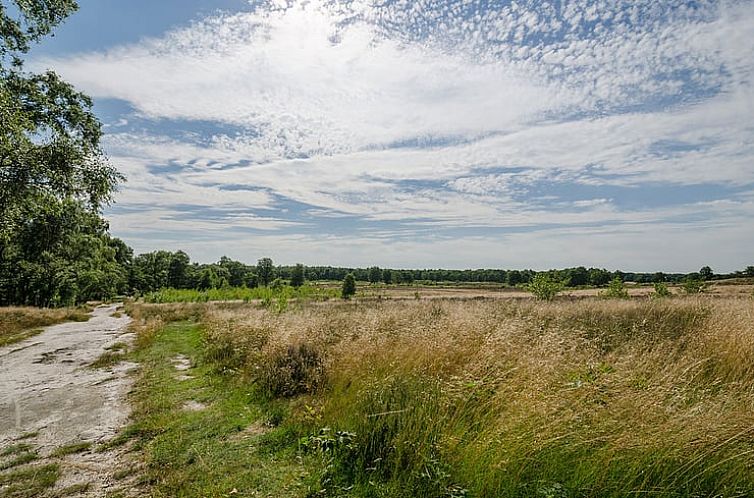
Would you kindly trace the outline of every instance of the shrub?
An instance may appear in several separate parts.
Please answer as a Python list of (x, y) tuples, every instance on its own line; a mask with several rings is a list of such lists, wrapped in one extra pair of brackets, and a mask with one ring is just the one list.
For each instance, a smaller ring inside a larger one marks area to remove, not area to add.
[(308, 343), (298, 343), (272, 351), (261, 359), (257, 374), (257, 382), (265, 393), (274, 397), (291, 397), (299, 394), (315, 392), (325, 381), (325, 370), (321, 355), (316, 347)]
[(623, 281), (618, 277), (616, 277), (612, 280), (611, 280), (606, 290), (600, 293), (600, 297), (611, 299), (625, 299), (629, 298), (628, 292), (625, 288)]
[(526, 289), (534, 295), (536, 299), (547, 301), (553, 300), (556, 295), (565, 288), (565, 283), (545, 273), (539, 273), (534, 278), (531, 283), (527, 285)]
[(669, 289), (667, 285), (663, 282), (655, 282), (654, 285), (654, 291), (651, 298), (661, 298), (673, 296)]
[(356, 284), (354, 275), (350, 272), (345, 278), (343, 282), (342, 291), (341, 295), (343, 299), (350, 299), (356, 292)]
[(690, 278), (685, 279), (682, 285), (682, 290), (687, 294), (699, 294), (705, 292), (709, 285), (708, 283), (700, 278), (688, 277)]

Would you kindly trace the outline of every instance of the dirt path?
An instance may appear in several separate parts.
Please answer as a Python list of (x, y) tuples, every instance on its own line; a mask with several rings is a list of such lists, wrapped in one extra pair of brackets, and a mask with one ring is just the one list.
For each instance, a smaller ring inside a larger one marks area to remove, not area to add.
[(125, 398), (132, 381), (128, 373), (136, 365), (123, 362), (109, 367), (93, 368), (88, 366), (108, 351), (113, 352), (130, 344), (132, 337), (126, 331), (130, 318), (116, 313), (116, 305), (96, 307), (89, 322), (63, 324), (50, 327), (28, 340), (0, 349), (0, 449), (26, 444), (40, 459), (59, 464), (60, 476), (52, 493), (79, 488), (78, 496), (105, 496), (117, 483), (113, 482), (113, 474), (121, 463), (123, 451), (95, 452), (96, 446), (111, 439), (128, 420), (129, 409)]

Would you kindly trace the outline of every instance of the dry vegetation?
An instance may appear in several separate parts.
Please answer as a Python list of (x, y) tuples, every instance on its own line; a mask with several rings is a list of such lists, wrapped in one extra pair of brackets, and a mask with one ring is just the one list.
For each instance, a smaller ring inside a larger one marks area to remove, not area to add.
[(392, 301), (297, 306), (283, 313), (247, 306), (191, 305), (141, 306), (133, 310), (149, 336), (162, 322), (192, 316), (204, 323), (204, 361), (219, 371), (257, 386), (260, 398), (286, 404), (285, 417), (276, 412), (272, 418), (299, 436), (298, 447), (317, 467), (309, 484), (312, 493), (358, 496), (620, 496), (639, 493), (663, 496), (750, 496), (754, 489), (754, 302), (751, 298), (692, 297), (661, 300), (606, 301), (599, 299), (542, 303), (531, 301)]
[(47, 309), (27, 307), (0, 307), (0, 347), (20, 341), (36, 334), (43, 327), (67, 321), (87, 321), (89, 317), (89, 308), (67, 308)]

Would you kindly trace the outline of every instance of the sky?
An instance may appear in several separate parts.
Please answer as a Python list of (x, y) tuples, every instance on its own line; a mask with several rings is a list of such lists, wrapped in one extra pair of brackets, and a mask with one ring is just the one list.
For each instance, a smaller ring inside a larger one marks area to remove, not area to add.
[(234, 0), (80, 0), (80, 10), (29, 54), (28, 67), (34, 70), (52, 69), (94, 98), (95, 110), (104, 125), (103, 146), (111, 161), (128, 179), (106, 212), (112, 233), (139, 251), (183, 249), (199, 262), (217, 261), (223, 255), (250, 263), (269, 255), (276, 263), (405, 268), (550, 268), (582, 265), (638, 271), (695, 271), (705, 264), (720, 272), (736, 271), (754, 263), (754, 1), (598, 0), (509, 1), (505, 0), (254, 1)]

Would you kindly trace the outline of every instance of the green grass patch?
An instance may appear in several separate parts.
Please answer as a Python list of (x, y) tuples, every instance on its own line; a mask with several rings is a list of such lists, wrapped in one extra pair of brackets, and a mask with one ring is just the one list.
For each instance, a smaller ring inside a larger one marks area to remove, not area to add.
[(52, 452), (51, 457), (62, 457), (68, 455), (85, 452), (91, 448), (92, 444), (91, 442), (82, 442), (78, 443), (75, 443), (58, 448)]
[(59, 466), (56, 464), (49, 464), (40, 466), (30, 467), (0, 474), (0, 486), (5, 487), (0, 491), (2, 498), (29, 498), (41, 496), (46, 490), (54, 486), (59, 477)]
[(33, 446), (27, 443), (21, 443), (13, 445), (3, 448), (0, 452), (0, 456), (4, 457), (5, 456), (13, 455), (25, 452), (31, 451), (33, 448)]
[(98, 358), (88, 365), (91, 368), (108, 368), (113, 366), (123, 361), (126, 357), (125, 353), (120, 352), (106, 351), (98, 357)]
[(29, 463), (34, 461), (38, 459), (38, 455), (34, 452), (25, 452), (19, 454), (13, 458), (0, 463), (0, 471), (6, 470), (15, 467)]
[[(227, 496), (235, 489), (239, 496), (271, 496), (282, 497), (305, 496), (307, 474), (297, 457), (296, 446), (297, 436), (284, 429), (272, 429), (263, 435), (245, 431), (265, 418), (254, 389), (242, 380), (219, 374), (216, 368), (200, 361), (192, 370), (193, 379), (178, 382), (171, 359), (178, 355), (184, 355), (196, 362), (202, 355), (202, 336), (199, 325), (182, 322), (169, 325), (157, 332), (149, 343), (133, 353), (134, 360), (141, 363), (141, 375), (135, 386), (132, 418), (135, 422), (125, 430), (121, 440), (132, 438), (143, 452), (147, 465), (143, 478), (151, 487), (155, 496), (181, 496), (186, 497)], [(206, 409), (199, 411), (182, 411), (183, 403), (195, 399), (206, 405)], [(268, 439), (280, 442), (269, 444)]]
[(65, 488), (55, 493), (55, 497), (74, 496), (79, 495), (88, 491), (91, 487), (91, 483), (80, 483)]
[(259, 287), (255, 288), (237, 287), (204, 290), (182, 289), (166, 289), (146, 294), (143, 302), (150, 303), (188, 303), (222, 301), (261, 301), (265, 304), (270, 305), (276, 304), (281, 300), (299, 299), (310, 300), (318, 300), (336, 298), (340, 296), (339, 289), (308, 284), (297, 288), (285, 285), (276, 288), (272, 287)]

